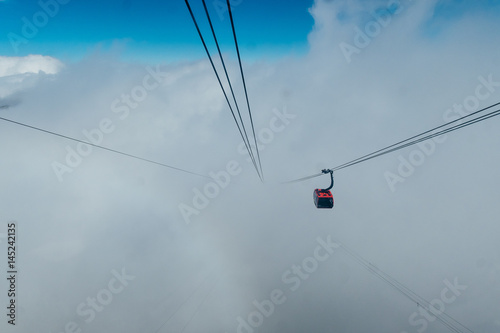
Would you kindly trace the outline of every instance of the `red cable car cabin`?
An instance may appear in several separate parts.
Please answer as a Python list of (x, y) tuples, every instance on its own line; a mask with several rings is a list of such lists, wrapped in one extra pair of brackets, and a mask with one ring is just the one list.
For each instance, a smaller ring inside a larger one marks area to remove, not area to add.
[(316, 189), (314, 191), (314, 203), (317, 208), (333, 208), (334, 204), (334, 201), (333, 196), (330, 190), (326, 190)]
[(334, 205), (334, 201), (333, 196), (330, 190), (333, 187), (334, 183), (333, 174), (333, 170), (327, 169), (325, 169), (321, 172), (325, 174), (330, 172), (331, 180), (331, 186), (325, 189), (315, 189), (313, 195), (314, 203), (317, 208), (333, 208)]

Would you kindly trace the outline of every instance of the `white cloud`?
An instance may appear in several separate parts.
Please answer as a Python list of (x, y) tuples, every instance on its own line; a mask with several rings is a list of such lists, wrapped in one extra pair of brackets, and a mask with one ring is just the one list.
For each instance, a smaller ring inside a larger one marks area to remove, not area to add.
[[(0, 98), (4, 99), (16, 94), (33, 86), (37, 83), (40, 76), (46, 74), (53, 75), (58, 73), (64, 66), (62, 62), (52, 57), (40, 55), (30, 55), (23, 57), (10, 57), (0, 56)], [(8, 99), (2, 103), (7, 103), (11, 104), (16, 102)]]
[(0, 56), (0, 77), (29, 73), (36, 73), (43, 72), (47, 74), (55, 74), (63, 68), (63, 63), (57, 59), (48, 56), (38, 55), (30, 55), (23, 57), (10, 57)]

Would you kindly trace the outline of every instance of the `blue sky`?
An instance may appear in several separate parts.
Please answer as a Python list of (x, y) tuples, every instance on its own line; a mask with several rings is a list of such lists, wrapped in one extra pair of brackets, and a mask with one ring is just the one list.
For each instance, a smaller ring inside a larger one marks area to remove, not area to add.
[[(204, 52), (189, 14), (183, 0), (167, 1), (148, 0), (144, 1), (124, 0), (98, 1), (71, 1), (64, 5), (60, 5), (56, 15), (48, 21), (28, 43), (20, 45), (17, 53), (9, 41), (8, 32), (13, 32), (22, 37), (23, 16), (33, 23), (33, 16), (42, 9), (36, 1), (21, 1), (7, 0), (0, 3), (2, 16), (0, 20), (0, 31), (4, 31), (0, 44), (0, 54), (10, 56), (21, 56), (34, 53), (66, 58), (78, 58), (90, 51), (98, 44), (106, 48), (117, 44), (124, 48), (125, 57), (138, 58), (160, 57), (172, 58), (181, 57), (194, 52)], [(242, 50), (253, 54), (275, 52), (303, 51), (307, 44), (307, 35), (313, 26), (313, 20), (307, 10), (312, 4), (313, 0), (288, 1), (238, 0), (232, 2), (236, 27)], [(224, 8), (225, 1), (217, 0), (208, 0), (207, 4), (218, 33), (225, 45), (231, 37), (228, 12)], [(200, 1), (190, 1), (204, 32), (209, 33), (207, 21)]]
[[(150, 0), (70, 1), (65, 4), (58, 4), (58, 9), (48, 6), (56, 13), (46, 23), (42, 22), (33, 37), (27, 38), (28, 43), (19, 44), (17, 51), (9, 39), (9, 32), (23, 37), (23, 17), (33, 24), (34, 16), (43, 10), (38, 1), (16, 0), (0, 0), (0, 31), (4, 31), (0, 40), (0, 55), (9, 56), (24, 56), (30, 54), (40, 54), (53, 56), (67, 61), (80, 59), (84, 56), (97, 50), (115, 48), (124, 59), (163, 61), (197, 58), (205, 55), (183, 0), (174, 0), (166, 1)], [(264, 55), (271, 56), (307, 52), (307, 36), (315, 22), (308, 11), (314, 0), (287, 1), (283, 0), (232, 0), (237, 31), (242, 50), (248, 59)], [(438, 2), (433, 16), (424, 28), (429, 36), (434, 36), (444, 29), (449, 22), (460, 18), (466, 13), (485, 13), (498, 14), (500, 1), (496, 0), (475, 1), (452, 0)], [(225, 8), (225, 0), (207, 0), (207, 4), (225, 50), (234, 52), (228, 14)], [(211, 42), (206, 18), (199, 0), (191, 0), (191, 4), (207, 39)], [(47, 0), (46, 4), (51, 4), (55, 0)]]

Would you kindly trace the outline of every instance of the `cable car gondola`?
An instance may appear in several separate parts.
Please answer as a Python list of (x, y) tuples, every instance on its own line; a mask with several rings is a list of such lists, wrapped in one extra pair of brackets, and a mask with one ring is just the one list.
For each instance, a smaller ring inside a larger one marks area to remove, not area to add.
[(315, 189), (313, 195), (314, 203), (317, 208), (333, 208), (334, 204), (334, 201), (333, 196), (330, 190), (333, 186), (334, 182), (333, 177), (333, 171), (329, 169), (323, 169), (322, 172), (326, 174), (326, 173), (330, 173), (331, 177), (331, 186), (325, 189)]

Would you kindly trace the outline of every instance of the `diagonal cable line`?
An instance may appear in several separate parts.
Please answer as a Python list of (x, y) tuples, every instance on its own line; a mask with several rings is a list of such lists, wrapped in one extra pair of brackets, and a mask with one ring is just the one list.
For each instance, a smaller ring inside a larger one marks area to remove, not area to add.
[(197, 173), (169, 165), (151, 160), (127, 153), (95, 144), (82, 140), (81, 140), (61, 134), (51, 131), (12, 120), (6, 118), (0, 117), (0, 121), (1, 120), (8, 122), (31, 129), (41, 132), (73, 141), (89, 145), (100, 149), (118, 154), (149, 163), (157, 165), (171, 169), (198, 176), (206, 178), (210, 178), (210, 177)]
[(161, 329), (178, 313), (184, 306), (198, 291), (202, 286), (208, 279), (209, 278), (211, 273), (209, 273), (197, 287), (193, 289), (189, 296), (184, 300), (181, 304), (162, 324), (155, 332), (156, 333), (160, 332)]
[[(248, 146), (251, 147), (247, 132), (241, 114), (234, 92), (227, 70), (225, 63), (215, 32), (206, 4), (205, 0), (202, 1), (205, 11), (212, 33), (218, 52), (225, 74), (227, 81), (228, 82), (233, 99), (244, 133)], [(253, 152), (253, 150), (251, 150), (251, 157), (254, 161), (255, 158)], [(262, 169), (261, 172), (262, 175)]]
[(281, 184), (294, 183), (301, 182), (305, 180), (311, 179), (323, 175), (322, 171), (321, 173), (313, 174), (315, 175), (308, 176), (301, 178), (289, 181), (283, 182), (281, 182)]
[[(383, 275), (386, 279), (391, 281), (400, 288), (407, 291), (408, 293), (412, 295), (417, 299), (419, 299), (430, 308), (435, 308), (431, 303), (417, 294), (409, 288), (402, 284), (394, 278), (383, 271), (376, 266), (370, 263), (370, 265), (374, 267), (374, 269), (378, 270), (379, 274)], [(441, 314), (448, 318), (448, 320), (452, 321), (470, 332), (474, 332), (466, 326), (461, 323), (457, 320), (452, 317), (445, 312)], [(420, 305), (420, 303), (417, 304)]]
[(194, 319), (200, 310), (202, 305), (206, 302), (209, 296), (215, 288), (219, 281), (216, 281), (205, 295), (201, 302), (199, 303), (189, 321), (187, 322), (186, 323), (180, 333), (183, 333), (185, 330)]
[[(416, 305), (423, 308), (429, 312), (434, 314), (430, 309), (435, 307), (428, 301), (422, 297), (417, 294), (409, 288), (402, 284), (394, 278), (381, 270), (381, 269), (369, 262), (353, 251), (349, 249), (342, 243), (342, 249), (348, 254), (356, 261), (371, 273), (382, 280), (387, 283), (412, 301), (416, 303)], [(472, 332), (472, 331), (452, 317), (444, 312), (440, 313), (448, 318), (447, 319), (436, 316), (441, 322), (451, 330), (457, 332), (462, 332), (452, 323), (449, 322), (452, 321), (468, 330), (468, 331)]]
[(473, 124), (493, 117), (499, 115), (500, 110), (496, 110), (485, 115), (475, 118), (464, 123), (455, 125), (450, 128), (446, 129), (440, 131), (412, 141), (406, 143), (400, 146), (395, 147), (389, 150), (383, 151), (379, 153), (354, 162), (349, 163), (340, 167), (337, 167), (333, 169), (335, 171), (357, 164), (371, 159), (397, 150), (402, 149), (415, 144), (456, 130)]
[[(216, 76), (224, 95), (227, 103), (229, 107), (234, 120), (238, 128), (240, 134), (251, 157), (254, 155), (251, 153), (251, 149), (245, 140), (245, 138), (238, 122), (228, 98), (227, 94), (223, 86), (218, 73), (216, 69), (200, 29), (197, 22), (190, 5), (189, 4), (188, 0), (185, 0), (185, 2), (189, 11), (194, 24), (201, 40), (208, 57)], [(255, 159), (252, 159), (253, 164), (260, 179), (262, 180), (262, 177), (256, 164)]]
[(449, 315), (445, 312), (437, 314), (430, 310), (436, 308), (428, 301), (403, 284), (368, 261), (342, 243), (332, 238), (335, 243), (341, 244), (341, 249), (350, 256), (368, 271), (387, 283), (419, 306), (431, 313), (448, 328), (452, 331), (459, 333), (463, 331), (457, 326), (460, 326), (470, 332), (474, 332), (473, 331)]
[[(452, 121), (436, 127), (421, 133), (413, 136), (407, 139), (403, 140), (391, 145), (371, 153), (363, 156), (351, 161), (338, 166), (333, 169), (339, 170), (349, 165), (353, 165), (353, 163), (366, 158), (393, 147), (396, 147), (404, 143), (421, 136), (432, 132), (438, 129), (448, 126), (452, 124), (473, 116), (486, 110), (494, 107), (500, 105), (500, 102), (494, 104), (487, 107), (483, 108), (468, 115), (464, 116)], [(393, 151), (395, 150), (390, 150)]]
[[(342, 243), (342, 249), (364, 268), (371, 273), (385, 282), (390, 286), (394, 288), (405, 296), (413, 302), (419, 307), (421, 307), (428, 311), (432, 313), (429, 308), (426, 304), (427, 301), (421, 297), (415, 294), (415, 296), (410, 293), (404, 288), (402, 288), (398, 285), (394, 284), (391, 280), (380, 274), (380, 270), (375, 266), (369, 262), (366, 262), (362, 257), (356, 256), (353, 252), (346, 249)], [(460, 333), (460, 330), (455, 327), (445, 319), (438, 317), (436, 318), (452, 331)]]
[(253, 120), (250, 106), (245, 79), (243, 71), (241, 59), (237, 39), (236, 34), (232, 12), (230, 2), (231, 1), (227, 0), (227, 3), (233, 34), (236, 48), (239, 64), (245, 94), (247, 106), (251, 123), (255, 146), (257, 153), (257, 157), (259, 164), (260, 170), (262, 177), (262, 181), (264, 179), (262, 168), (260, 156), (255, 133)]
[[(500, 115), (500, 110), (493, 111), (483, 115), (477, 115), (480, 113), (497, 106), (500, 105), (500, 102), (498, 102), (467, 115), (442, 125), (436, 127), (386, 147), (360, 157), (353, 160), (332, 168), (333, 171), (337, 171), (369, 160), (407, 147), (434, 137), (448, 133), (471, 125), (484, 120)], [(312, 178), (317, 177), (322, 175), (322, 173), (317, 174), (297, 179), (285, 182), (283, 183), (293, 183), (298, 182)], [(460, 122), (465, 119), (476, 115), (476, 118), (470, 119), (464, 122)], [(449, 124), (458, 123), (456, 125), (449, 127)], [(435, 131), (439, 129), (443, 129), (436, 133)]]

